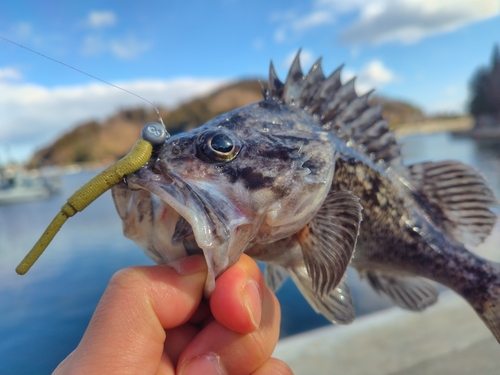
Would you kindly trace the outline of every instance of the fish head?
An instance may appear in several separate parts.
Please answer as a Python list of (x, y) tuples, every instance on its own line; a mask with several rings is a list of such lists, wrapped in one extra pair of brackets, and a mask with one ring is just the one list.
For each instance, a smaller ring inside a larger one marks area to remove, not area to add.
[(330, 189), (334, 168), (334, 147), (329, 134), (316, 125), (314, 117), (300, 109), (292, 108), (272, 100), (265, 100), (213, 118), (201, 127), (170, 137), (152, 159), (139, 170), (127, 176), (124, 181), (113, 188), (114, 201), (123, 223), (125, 235), (136, 242), (156, 263), (169, 263), (191, 254), (203, 253), (209, 270), (204, 292), (209, 295), (215, 286), (215, 278), (237, 261), (250, 243), (274, 241), (289, 236), (302, 228), (318, 210)]

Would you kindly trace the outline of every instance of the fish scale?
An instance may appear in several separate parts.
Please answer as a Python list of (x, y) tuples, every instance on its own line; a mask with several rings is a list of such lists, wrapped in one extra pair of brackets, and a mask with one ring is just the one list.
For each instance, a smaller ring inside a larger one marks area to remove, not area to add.
[[(113, 187), (113, 194), (127, 233), (130, 225), (144, 228), (139, 238), (131, 236), (147, 253), (151, 252), (148, 238), (157, 238), (154, 254), (158, 262), (168, 263), (189, 253), (188, 247), (174, 253), (171, 239), (159, 236), (149, 223), (141, 221), (140, 202), (130, 201), (129, 189), (143, 189), (180, 214), (183, 230), (176, 230), (176, 244), (185, 236), (195, 240), (198, 250), (206, 256), (209, 271), (204, 293), (209, 296), (215, 284), (215, 278), (238, 259), (243, 252), (266, 263), (265, 279), (271, 288), (276, 291), (289, 275), (312, 307), (333, 322), (347, 324), (354, 319), (355, 314), (345, 273), (348, 266), (355, 268), (378, 293), (387, 295), (397, 306), (420, 312), (437, 301), (438, 293), (429, 279), (445, 285), (465, 297), (499, 341), (500, 337), (500, 267), (469, 252), (464, 245), (480, 243), (489, 235), (497, 217), (489, 210), (497, 202), (482, 176), (471, 167), (452, 161), (404, 166), (401, 155), (401, 149), (382, 114), (382, 106), (369, 104), (369, 93), (359, 97), (355, 91), (353, 79), (343, 85), (340, 79), (341, 67), (325, 78), (319, 59), (305, 76), (300, 65), (299, 52), (293, 62), (284, 84), (280, 81), (271, 62), (267, 87), (262, 101), (222, 115), (191, 131), (168, 139), (147, 166), (127, 177), (127, 182)], [(225, 148), (218, 151), (210, 136), (218, 134), (225, 139)]]

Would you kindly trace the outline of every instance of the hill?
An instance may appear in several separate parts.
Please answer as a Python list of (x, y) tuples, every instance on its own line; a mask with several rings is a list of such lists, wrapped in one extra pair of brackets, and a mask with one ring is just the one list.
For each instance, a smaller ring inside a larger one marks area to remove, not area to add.
[[(126, 154), (137, 140), (144, 124), (151, 121), (157, 121), (157, 116), (153, 109), (136, 108), (122, 110), (102, 122), (91, 121), (77, 126), (72, 130), (59, 138), (52, 144), (36, 152), (28, 163), (29, 168), (36, 168), (51, 165), (63, 166), (77, 163), (110, 164)], [(204, 97), (197, 98), (181, 105), (174, 110), (159, 109), (162, 117), (170, 134), (174, 134), (192, 129), (204, 123), (215, 116), (262, 99), (261, 89), (257, 80), (247, 80), (228, 85)], [(379, 97), (373, 97), (372, 101), (383, 105), (383, 114), (391, 120), (391, 126), (424, 118), (420, 110), (408, 104)]]
[(390, 127), (395, 128), (402, 124), (413, 123), (425, 120), (426, 116), (422, 112), (420, 109), (411, 104), (404, 102), (396, 100), (392, 100), (378, 96), (375, 96), (369, 100), (373, 104), (381, 104), (383, 109), (382, 113), (384, 117), (389, 119), (390, 123)]
[[(92, 121), (78, 125), (74, 129), (58, 138), (54, 143), (36, 152), (28, 163), (28, 167), (35, 168), (51, 165), (57, 165), (61, 166), (80, 163), (110, 164), (126, 154), (140, 137), (140, 133), (144, 124), (151, 121), (157, 121), (157, 116), (154, 109), (134, 108), (122, 110), (102, 122)], [(242, 81), (222, 88), (204, 97), (198, 98), (183, 104), (171, 111), (159, 108), (162, 117), (171, 135), (188, 130), (198, 126), (218, 115), (239, 107), (261, 100), (262, 96), (259, 82), (253, 81)]]

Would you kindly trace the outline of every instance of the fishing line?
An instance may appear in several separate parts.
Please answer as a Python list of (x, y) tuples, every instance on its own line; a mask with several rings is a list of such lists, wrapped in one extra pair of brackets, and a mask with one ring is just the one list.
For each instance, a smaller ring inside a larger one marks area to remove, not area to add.
[(124, 179), (125, 176), (136, 171), (150, 160), (154, 148), (164, 143), (169, 136), (161, 117), (158, 108), (150, 101), (135, 93), (106, 81), (86, 72), (13, 41), (0, 35), (0, 39), (15, 45), (94, 79), (130, 94), (152, 105), (155, 109), (161, 124), (149, 123), (145, 125), (141, 134), (142, 138), (137, 141), (130, 152), (121, 159), (100, 173), (75, 192), (67, 201), (29, 252), (16, 268), (16, 272), (21, 275), (25, 274), (37, 260), (45, 250), (67, 219), (82, 211), (96, 199)]
[(72, 66), (63, 62), (41, 53), (37, 51), (18, 43), (0, 35), (0, 39), (15, 45), (26, 50), (57, 63), (80, 73), (99, 81), (118, 89), (130, 94), (148, 103), (154, 107), (160, 121), (163, 126), (165, 126), (161, 117), (158, 109), (154, 103), (135, 93), (121, 87), (99, 78), (93, 75)]

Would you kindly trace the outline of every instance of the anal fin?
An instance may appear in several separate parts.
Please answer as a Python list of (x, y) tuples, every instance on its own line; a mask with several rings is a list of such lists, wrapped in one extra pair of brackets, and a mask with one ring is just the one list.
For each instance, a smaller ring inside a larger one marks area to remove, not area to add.
[(404, 309), (412, 311), (422, 311), (436, 302), (438, 298), (438, 293), (434, 286), (428, 281), (422, 278), (418, 277), (400, 275), (393, 273), (388, 273), (377, 270), (371, 269), (360, 272), (361, 277), (366, 278), (368, 282), (377, 293), (387, 295), (392, 301), (396, 305)]
[(277, 292), (286, 280), (288, 276), (289, 276), (287, 272), (284, 268), (280, 266), (267, 263), (265, 267), (264, 275), (266, 284), (273, 292)]
[(355, 316), (354, 308), (350, 290), (344, 279), (333, 289), (327, 294), (320, 296), (315, 292), (312, 281), (305, 266), (301, 267), (287, 268), (292, 279), (304, 297), (316, 312), (322, 314), (325, 318), (334, 323), (341, 324), (349, 324), (354, 320)]

